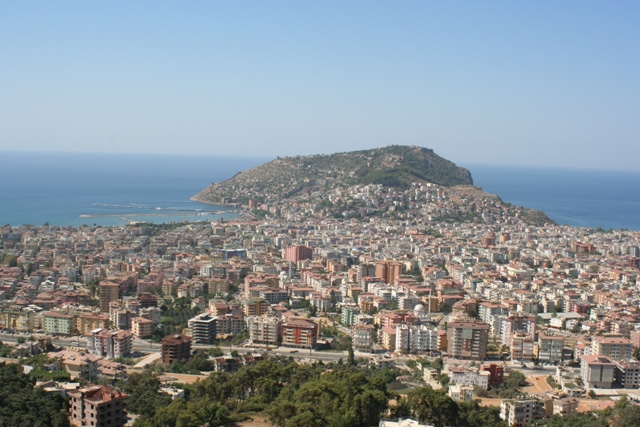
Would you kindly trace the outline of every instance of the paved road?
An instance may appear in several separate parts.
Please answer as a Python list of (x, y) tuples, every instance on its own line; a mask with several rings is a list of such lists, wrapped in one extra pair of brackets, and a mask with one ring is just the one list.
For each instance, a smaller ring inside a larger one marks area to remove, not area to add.
[(537, 375), (533, 376), (528, 376), (527, 379), (531, 385), (524, 388), (531, 393), (540, 394), (549, 393), (553, 393), (554, 389), (548, 384), (546, 380), (546, 376), (542, 375)]

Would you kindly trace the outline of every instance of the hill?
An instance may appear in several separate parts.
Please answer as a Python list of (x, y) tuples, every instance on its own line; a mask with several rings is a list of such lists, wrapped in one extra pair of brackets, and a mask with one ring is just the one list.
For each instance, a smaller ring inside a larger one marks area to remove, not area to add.
[(468, 170), (457, 166), (452, 162), (437, 155), (431, 150), (423, 147), (391, 145), (383, 148), (323, 155), (301, 156), (279, 158), (238, 174), (226, 181), (211, 185), (191, 199), (199, 202), (223, 204), (236, 203), (245, 204), (250, 200), (261, 202), (271, 202), (302, 195), (320, 187), (326, 189), (344, 188), (359, 184), (378, 184), (399, 189), (407, 189), (413, 183), (433, 183), (443, 186), (472, 185), (473, 181)]

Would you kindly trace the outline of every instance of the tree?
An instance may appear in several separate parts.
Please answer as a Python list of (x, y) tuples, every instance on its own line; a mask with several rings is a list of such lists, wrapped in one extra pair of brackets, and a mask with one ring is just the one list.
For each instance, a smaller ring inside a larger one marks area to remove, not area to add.
[(451, 313), (452, 309), (450, 305), (443, 301), (438, 306), (438, 311), (446, 315), (447, 314)]
[(69, 426), (68, 414), (65, 401), (62, 397), (56, 394), (47, 396), (41, 388), (34, 388), (35, 381), (21, 372), (21, 367), (15, 363), (0, 368), (0, 408), (0, 426), (13, 426), (64, 427)]
[(128, 380), (121, 385), (125, 392), (130, 396), (127, 405), (130, 412), (148, 418), (152, 418), (160, 408), (167, 406), (171, 401), (170, 397), (166, 395), (157, 393), (160, 387), (160, 382), (157, 377), (149, 372), (142, 373), (132, 373), (128, 375)]
[(411, 390), (408, 394), (409, 406), (413, 415), (417, 417), (421, 422), (433, 423), (435, 427), (439, 427), (457, 424), (459, 409), (456, 403), (442, 390), (435, 390), (429, 386), (423, 387)]
[(352, 345), (350, 345), (348, 351), (348, 356), (347, 363), (348, 365), (353, 366), (356, 364), (355, 360), (354, 353)]

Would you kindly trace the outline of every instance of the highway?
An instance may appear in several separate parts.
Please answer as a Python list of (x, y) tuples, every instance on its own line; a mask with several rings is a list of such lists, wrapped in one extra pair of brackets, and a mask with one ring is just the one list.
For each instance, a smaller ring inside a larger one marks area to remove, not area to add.
[[(254, 347), (249, 345), (247, 346), (220, 346), (221, 350), (227, 354), (234, 350), (241, 354), (245, 354), (249, 352), (267, 352), (269, 356), (279, 355), (288, 357), (292, 357), (297, 360), (305, 359), (320, 360), (326, 363), (335, 362), (342, 358), (346, 362), (348, 355), (347, 351), (338, 352), (280, 347), (267, 349), (263, 347)], [(86, 337), (75, 335), (70, 337), (54, 337), (51, 342), (58, 347), (75, 347), (86, 348)], [(161, 345), (147, 340), (133, 339), (133, 347), (137, 352), (144, 353), (159, 353), (161, 350)], [(20, 336), (28, 340), (31, 334), (0, 334), (0, 340), (4, 343), (15, 345)], [(411, 358), (403, 355), (396, 358), (396, 366), (404, 366), (406, 361)], [(373, 354), (367, 353), (355, 352), (355, 357), (370, 358)], [(208, 349), (216, 346), (204, 345), (193, 345), (191, 349)], [(33, 334), (35, 336), (40, 334)]]

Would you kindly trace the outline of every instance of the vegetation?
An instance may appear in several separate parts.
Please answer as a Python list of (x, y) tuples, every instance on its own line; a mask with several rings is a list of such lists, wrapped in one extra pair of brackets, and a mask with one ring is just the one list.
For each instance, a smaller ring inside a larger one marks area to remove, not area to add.
[(58, 395), (46, 395), (42, 389), (34, 387), (36, 380), (22, 373), (20, 365), (10, 364), (0, 368), (0, 408), (0, 426), (24, 426), (45, 427), (49, 426), (60, 427), (69, 426), (68, 414), (66, 404), (63, 398)]
[(478, 402), (463, 403), (458, 404), (449, 397), (444, 390), (435, 390), (429, 386), (412, 389), (406, 397), (397, 398), (395, 406), (391, 408), (392, 417), (409, 417), (417, 419), (421, 422), (432, 424), (437, 427), (446, 426), (480, 427), (487, 426), (506, 427), (506, 423), (499, 418), (499, 409), (494, 407), (485, 408), (479, 406)]
[(489, 390), (485, 390), (477, 386), (474, 386), (474, 392), (478, 397), (495, 398), (514, 398), (521, 394), (522, 394), (521, 389), (526, 383), (526, 379), (525, 375), (518, 371), (513, 371), (504, 377), (503, 383), (499, 387), (493, 388)]
[(188, 325), (188, 320), (196, 316), (201, 311), (195, 307), (191, 308), (191, 300), (188, 298), (178, 298), (174, 300), (166, 300), (160, 308), (161, 312), (161, 327), (154, 330), (152, 338), (154, 341), (158, 342), (165, 336), (177, 333), (181, 333)]
[(615, 403), (615, 408), (608, 408), (602, 411), (598, 411), (582, 413), (577, 413), (565, 416), (554, 415), (548, 419), (536, 421), (533, 425), (537, 427), (539, 426), (554, 427), (634, 427), (640, 425), (640, 406), (630, 403), (627, 397), (625, 396)]
[[(477, 403), (458, 405), (442, 391), (425, 387), (411, 391), (407, 397), (401, 397), (388, 391), (388, 385), (396, 379), (396, 369), (374, 369), (346, 364), (329, 364), (299, 365), (290, 358), (278, 357), (243, 367), (235, 375), (215, 371), (205, 380), (184, 386), (185, 397), (171, 401), (168, 397), (157, 393), (161, 384), (151, 371), (130, 375), (129, 380), (121, 384), (125, 392), (130, 393), (129, 410), (137, 416), (135, 427), (168, 426), (195, 427), (206, 426), (218, 426), (249, 419), (258, 412), (276, 427), (376, 426), (389, 409), (393, 417), (411, 416), (436, 425), (457, 425), (472, 427), (487, 425), (505, 426), (497, 416), (496, 408), (480, 408)], [(391, 400), (396, 403), (390, 407)]]
[(315, 188), (331, 188), (349, 186), (359, 184), (379, 184), (400, 189), (408, 188), (413, 182), (429, 182), (444, 186), (463, 185), (472, 185), (470, 172), (435, 154), (432, 150), (420, 147), (391, 145), (383, 148), (325, 155), (289, 157), (277, 159), (236, 175), (227, 181), (212, 185), (194, 197), (195, 201), (216, 202), (223, 198), (245, 204), (250, 199), (262, 201), (292, 197), (305, 194)]

